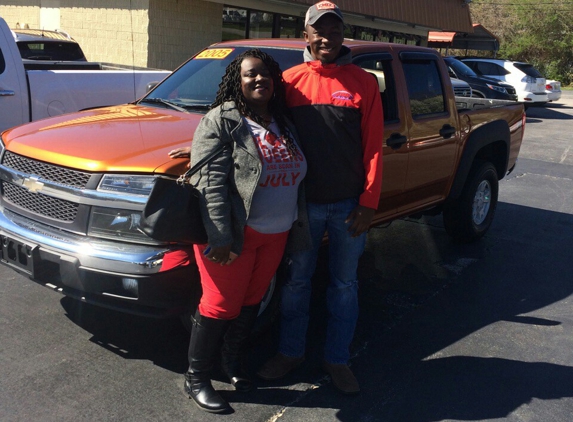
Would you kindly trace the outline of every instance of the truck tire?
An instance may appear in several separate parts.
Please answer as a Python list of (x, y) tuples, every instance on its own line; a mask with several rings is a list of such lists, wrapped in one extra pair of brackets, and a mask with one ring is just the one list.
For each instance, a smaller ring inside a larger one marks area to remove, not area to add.
[(446, 232), (458, 243), (469, 243), (480, 239), (487, 231), (492, 223), (498, 199), (498, 177), (497, 172), (493, 164), (487, 161), (475, 161), (471, 169), (461, 194), (459, 198), (450, 202), (444, 207), (443, 220)]
[[(271, 280), (269, 287), (263, 298), (256, 322), (252, 332), (252, 337), (256, 337), (262, 334), (268, 330), (278, 315), (280, 302), (280, 293), (283, 277), (283, 272), (282, 267), (275, 274)], [(198, 296), (192, 300), (194, 306), (184, 313), (180, 315), (181, 322), (187, 331), (191, 332), (192, 327), (191, 316), (194, 315), (195, 311), (200, 299), (201, 293), (199, 292)]]

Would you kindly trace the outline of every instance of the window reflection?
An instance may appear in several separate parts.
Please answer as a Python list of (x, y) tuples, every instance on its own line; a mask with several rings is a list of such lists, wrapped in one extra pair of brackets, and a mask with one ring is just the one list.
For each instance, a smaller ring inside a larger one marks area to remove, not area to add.
[(247, 10), (237, 8), (225, 7), (223, 10), (222, 20), (223, 18), (222, 31), (222, 41), (225, 41), (246, 38), (247, 22)]
[[(249, 9), (224, 6), (222, 17), (222, 41), (249, 38), (301, 38), (303, 34), (304, 18), (302, 17), (277, 14)], [(347, 24), (344, 31), (345, 38), (371, 41), (388, 42), (413, 45), (421, 45), (422, 37), (417, 35), (401, 33)]]
[(254, 11), (250, 11), (250, 19), (249, 38), (271, 38), (273, 34), (272, 30), (273, 28), (273, 14), (264, 12)]

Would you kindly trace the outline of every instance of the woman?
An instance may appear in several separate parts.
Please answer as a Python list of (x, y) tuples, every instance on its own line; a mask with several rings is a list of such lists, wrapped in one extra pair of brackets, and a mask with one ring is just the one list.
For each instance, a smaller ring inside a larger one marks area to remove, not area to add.
[[(229, 405), (212, 386), (210, 373), (222, 337), (223, 341), (222, 362), (223, 371), (237, 391), (247, 391), (253, 388), (253, 383), (241, 370), (240, 358), (258, 313), (260, 303), (281, 260), (290, 230), (295, 220), (307, 217), (303, 207), (299, 212), (300, 184), (306, 173), (306, 161), (294, 138), (295, 130), (286, 117), (285, 92), (280, 68), (271, 56), (255, 48), (240, 54), (228, 65), (211, 110), (204, 116), (195, 133), (191, 149), (192, 165), (222, 145), (227, 145), (224, 151), (192, 177), (191, 181), (202, 194), (202, 215), (208, 236), (208, 244), (194, 246), (195, 257), (200, 271), (203, 294), (194, 318), (189, 350), (189, 368), (185, 376), (185, 390), (199, 407), (209, 412), (217, 413), (229, 410)], [(306, 239), (307, 224), (301, 221), (295, 225), (297, 231)], [(302, 237), (293, 233), (294, 239)]]

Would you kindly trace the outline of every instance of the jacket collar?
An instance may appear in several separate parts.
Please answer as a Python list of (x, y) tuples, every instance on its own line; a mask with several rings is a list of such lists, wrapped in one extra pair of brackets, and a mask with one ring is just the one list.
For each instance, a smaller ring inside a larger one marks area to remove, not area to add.
[(237, 122), (241, 121), (241, 116), (234, 101), (227, 101), (219, 106), (221, 115), (221, 117), (230, 120)]
[(246, 150), (251, 155), (258, 158), (258, 150), (247, 125), (238, 110), (234, 101), (228, 101), (213, 110), (219, 109), (220, 111), (221, 118), (231, 122), (229, 133), (234, 140), (236, 146)]

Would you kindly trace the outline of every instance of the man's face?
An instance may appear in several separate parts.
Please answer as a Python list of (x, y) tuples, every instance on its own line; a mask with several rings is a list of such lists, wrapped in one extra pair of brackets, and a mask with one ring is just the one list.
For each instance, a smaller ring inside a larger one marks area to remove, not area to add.
[(309, 43), (311, 54), (315, 60), (319, 60), (324, 64), (333, 63), (338, 56), (342, 46), (344, 38), (344, 26), (341, 20), (331, 14), (327, 14), (322, 17), (313, 25), (308, 25), (304, 33), (305, 40)]

